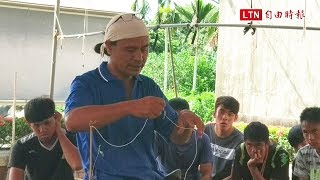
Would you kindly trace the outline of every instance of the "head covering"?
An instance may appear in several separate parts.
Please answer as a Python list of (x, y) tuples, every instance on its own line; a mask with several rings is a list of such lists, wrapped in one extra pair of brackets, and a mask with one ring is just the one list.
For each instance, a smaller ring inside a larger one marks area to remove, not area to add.
[(104, 43), (106, 40), (115, 41), (123, 39), (133, 38), (143, 36), (148, 36), (148, 30), (144, 22), (140, 19), (134, 14), (130, 13), (126, 14), (122, 14), (114, 16), (109, 22), (106, 27), (104, 39)]
[[(114, 16), (109, 22), (106, 27), (105, 31), (104, 42), (108, 40), (111, 41), (116, 41), (124, 39), (134, 38), (136, 37), (147, 36), (149, 35), (148, 30), (144, 22), (140, 19), (134, 14), (130, 13), (124, 13), (126, 14), (122, 14)], [(103, 57), (104, 53), (104, 47), (105, 43), (102, 43), (100, 50), (100, 53)]]

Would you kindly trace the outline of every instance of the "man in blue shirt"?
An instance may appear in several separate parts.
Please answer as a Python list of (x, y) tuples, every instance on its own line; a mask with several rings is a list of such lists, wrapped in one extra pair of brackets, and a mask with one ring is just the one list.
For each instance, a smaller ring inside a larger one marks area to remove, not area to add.
[[(66, 126), (68, 130), (77, 132), (77, 140), (78, 146), (82, 159), (82, 163), (86, 174), (85, 179), (89, 179), (90, 159), (89, 143), (90, 136), (89, 131), (90, 125), (95, 127), (93, 135), (93, 151), (92, 155), (93, 163), (93, 177), (100, 179), (116, 180), (129, 179), (163, 179), (164, 176), (158, 169), (153, 149), (154, 135), (155, 130), (169, 141), (172, 141), (177, 144), (183, 144), (191, 138), (187, 135), (197, 126), (199, 137), (203, 132), (204, 126), (200, 118), (190, 111), (186, 110), (182, 111), (178, 114), (167, 104), (167, 100), (157, 84), (152, 79), (139, 74), (146, 62), (148, 56), (149, 42), (149, 37), (148, 30), (145, 24), (133, 14), (124, 14), (116, 16), (110, 20), (106, 28), (104, 41), (101, 47), (101, 55), (105, 54), (109, 56), (108, 62), (104, 62), (96, 69), (75, 78), (71, 85), (71, 89), (70, 94), (66, 101)], [(176, 128), (173, 123), (177, 124)]]
[[(208, 136), (205, 134), (203, 134), (202, 138), (198, 138), (195, 132), (190, 133), (190, 140), (186, 143), (182, 145), (178, 145), (170, 142), (168, 142), (157, 133), (155, 135), (155, 155), (157, 156), (157, 160), (160, 164), (163, 171), (169, 173), (177, 169), (181, 169), (181, 179), (194, 180), (212, 180), (212, 167), (213, 157), (211, 151), (210, 141)], [(189, 103), (184, 99), (178, 98), (174, 98), (169, 101), (170, 106), (178, 112), (185, 109), (189, 109)]]

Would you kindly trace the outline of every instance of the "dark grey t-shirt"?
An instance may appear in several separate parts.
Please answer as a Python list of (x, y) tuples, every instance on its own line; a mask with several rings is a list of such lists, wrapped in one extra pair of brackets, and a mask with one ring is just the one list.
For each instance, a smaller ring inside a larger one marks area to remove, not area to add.
[[(200, 179), (200, 175), (198, 170), (198, 166), (202, 164), (208, 163), (212, 163), (212, 158), (209, 137), (204, 133), (201, 139), (197, 137), (195, 132), (193, 132), (191, 139), (185, 144), (181, 145), (177, 145), (167, 141), (159, 135), (160, 134), (155, 133), (155, 154), (160, 166), (160, 170), (165, 172), (166, 174), (171, 172), (177, 169), (181, 169), (182, 179), (184, 179), (185, 173), (190, 166), (192, 162), (193, 163), (191, 167), (188, 171), (186, 178), (188, 180), (195, 180)], [(196, 147), (196, 139), (197, 138), (197, 155), (195, 159)]]
[(232, 164), (235, 154), (235, 150), (237, 146), (243, 142), (243, 135), (240, 131), (235, 128), (234, 129), (234, 130), (230, 136), (226, 138), (219, 138), (216, 134), (214, 129), (215, 123), (211, 123), (206, 125), (205, 129), (205, 133), (209, 136), (213, 158), (213, 179), (215, 179), (219, 180), (229, 176), (231, 173)]

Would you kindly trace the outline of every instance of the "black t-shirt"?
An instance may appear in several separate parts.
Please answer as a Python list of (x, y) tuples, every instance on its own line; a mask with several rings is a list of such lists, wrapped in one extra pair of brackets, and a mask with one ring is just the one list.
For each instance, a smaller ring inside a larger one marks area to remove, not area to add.
[[(271, 145), (269, 149), (268, 157), (267, 160), (264, 172), (263, 177), (268, 180), (270, 179), (275, 180), (289, 180), (289, 156), (287, 152), (279, 146)], [(236, 154), (235, 156), (232, 174), (232, 180), (251, 180), (253, 179), (247, 165), (248, 160), (249, 161), (250, 157), (248, 154), (244, 144), (242, 143), (236, 150)]]
[[(67, 162), (63, 155), (63, 152), (60, 145), (58, 138), (51, 148), (46, 148), (41, 145), (37, 137), (32, 133), (18, 140), (16, 144), (12, 147), (12, 152), (8, 166), (9, 168), (12, 167), (19, 168), (25, 170), (25, 180), (74, 180), (73, 171)], [(67, 134), (68, 139), (75, 145), (75, 140), (73, 134)]]

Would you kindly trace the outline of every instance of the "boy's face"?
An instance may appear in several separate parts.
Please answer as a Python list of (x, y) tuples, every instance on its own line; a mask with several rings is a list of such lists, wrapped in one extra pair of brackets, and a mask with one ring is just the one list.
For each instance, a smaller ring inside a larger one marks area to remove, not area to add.
[(268, 150), (269, 145), (270, 144), (263, 141), (256, 142), (254, 141), (249, 140), (245, 140), (245, 144), (247, 152), (249, 155), (251, 159), (256, 159), (258, 163), (263, 163), (263, 161), (265, 157)]
[(52, 117), (49, 118), (40, 122), (34, 123), (29, 123), (30, 126), (33, 131), (40, 141), (44, 144), (51, 144), (54, 139), (55, 141), (56, 121), (53, 115)]
[(230, 110), (226, 108), (222, 105), (220, 105), (216, 110), (215, 114), (214, 112), (214, 116), (216, 123), (216, 128), (218, 128), (222, 131), (227, 131), (231, 129), (232, 129), (233, 122), (235, 122), (237, 120), (238, 116), (234, 113), (230, 111)]
[(312, 122), (302, 121), (301, 125), (302, 129), (303, 135), (308, 144), (312, 147), (318, 150), (320, 150), (320, 123), (316, 123)]

